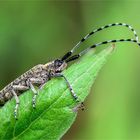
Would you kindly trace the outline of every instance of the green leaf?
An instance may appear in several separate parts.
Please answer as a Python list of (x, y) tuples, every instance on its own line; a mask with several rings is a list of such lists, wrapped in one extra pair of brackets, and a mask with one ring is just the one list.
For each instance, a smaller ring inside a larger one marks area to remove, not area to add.
[[(6, 139), (11, 140), (11, 139), (18, 140), (18, 139), (23, 140), (56, 140), (61, 138), (66, 132), (70, 127), (76, 118), (77, 112), (73, 110), (75, 110), (75, 108), (78, 104), (73, 98), (63, 78), (55, 78), (46, 83), (45, 88), (40, 91), (38, 96), (36, 105), (36, 109), (32, 109), (32, 98), (33, 94), (30, 90), (19, 96), (20, 100), (20, 106), (18, 116), (18, 120), (15, 121), (13, 113), (15, 105), (15, 100), (13, 99), (5, 104), (5, 106), (0, 109), (0, 140)], [(71, 84), (75, 92), (78, 96), (80, 101), (84, 101), (86, 97), (89, 93), (92, 85), (99, 71), (106, 60), (106, 58), (112, 51), (114, 47), (110, 47), (95, 55), (93, 50), (90, 51), (85, 55), (76, 63), (71, 66), (63, 72), (66, 77)]]

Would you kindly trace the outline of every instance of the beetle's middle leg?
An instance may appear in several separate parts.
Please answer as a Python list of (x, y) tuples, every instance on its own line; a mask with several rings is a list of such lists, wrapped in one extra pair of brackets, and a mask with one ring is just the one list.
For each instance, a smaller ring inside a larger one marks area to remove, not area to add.
[(14, 116), (17, 120), (17, 113), (19, 105), (19, 99), (15, 91), (13, 89), (12, 92), (13, 96), (14, 95), (16, 102), (16, 104), (14, 112)]
[(34, 84), (36, 84), (40, 85), (44, 84), (44, 80), (41, 78), (30, 78), (27, 82), (27, 84), (31, 89), (34, 94), (32, 101), (33, 107), (34, 109), (36, 105), (36, 98), (38, 94), (38, 91), (35, 89)]

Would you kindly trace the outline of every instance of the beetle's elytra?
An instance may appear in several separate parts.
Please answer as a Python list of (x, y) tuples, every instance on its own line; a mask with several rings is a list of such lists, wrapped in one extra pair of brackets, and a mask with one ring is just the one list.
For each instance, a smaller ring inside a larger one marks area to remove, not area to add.
[[(138, 36), (135, 30), (130, 25), (123, 23), (112, 23), (114, 24), (110, 24), (106, 25), (94, 30), (88, 34), (77, 43), (72, 49), (72, 50), (65, 54), (61, 59), (57, 59), (49, 63), (45, 64), (40, 64), (32, 68), (28, 71), (23, 74), (5, 87), (0, 91), (0, 106), (2, 106), (13, 97), (15, 97), (16, 103), (14, 114), (15, 118), (17, 118), (17, 113), (20, 101), (19, 100), (18, 96), (25, 91), (29, 89), (31, 89), (32, 90), (34, 94), (32, 102), (33, 103), (33, 107), (35, 107), (37, 94), (39, 92), (33, 87), (36, 86), (40, 89), (43, 87), (46, 82), (52, 78), (56, 77), (60, 77), (64, 78), (69, 89), (74, 99), (78, 101), (78, 98), (71, 85), (67, 79), (62, 73), (63, 70), (67, 67), (67, 63), (68, 63), (77, 59), (88, 51), (89, 49), (94, 48), (103, 44), (113, 43), (118, 42), (132, 42), (137, 43), (140, 47), (139, 39), (138, 41)], [(78, 54), (74, 55), (73, 54), (77, 48), (79, 48), (81, 44), (91, 36), (98, 32), (107, 28), (111, 27), (113, 26), (124, 26), (131, 30), (133, 33), (135, 37), (135, 39), (117, 39), (100, 42), (89, 47), (84, 50)]]

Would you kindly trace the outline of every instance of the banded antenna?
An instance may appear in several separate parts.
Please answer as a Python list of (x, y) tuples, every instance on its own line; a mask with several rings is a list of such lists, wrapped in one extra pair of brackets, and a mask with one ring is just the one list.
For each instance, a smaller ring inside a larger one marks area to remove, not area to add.
[(83, 55), (89, 50), (98, 46), (105, 44), (119, 42), (132, 42), (137, 43), (140, 47), (140, 43), (136, 40), (132, 39), (118, 39), (114, 40), (111, 40), (100, 42), (89, 47), (78, 54), (76, 55), (74, 55), (67, 59), (66, 62), (69, 62), (77, 59)]
[[(136, 42), (139, 42), (139, 39), (137, 34), (133, 27), (125, 23), (112, 23), (114, 24), (110, 24), (106, 25), (94, 30), (88, 34), (77, 43), (72, 49), (72, 50), (65, 54), (62, 58), (62, 60), (66, 60), (68, 58), (74, 53), (76, 49), (80, 47), (81, 44), (85, 41), (91, 36), (96, 33), (107, 28), (114, 26), (124, 26), (130, 29), (133, 33), (135, 37)], [(121, 38), (120, 40), (122, 40)], [(131, 42), (133, 42), (132, 40)]]

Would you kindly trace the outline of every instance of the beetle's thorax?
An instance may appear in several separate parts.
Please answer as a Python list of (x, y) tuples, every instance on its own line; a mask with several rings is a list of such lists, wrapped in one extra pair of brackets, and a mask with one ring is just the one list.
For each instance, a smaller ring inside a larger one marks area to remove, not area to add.
[(64, 61), (57, 59), (53, 61), (44, 65), (46, 70), (50, 73), (53, 73), (51, 74), (55, 73), (59, 73), (63, 71), (65, 68), (66, 70), (67, 65), (68, 64)]

